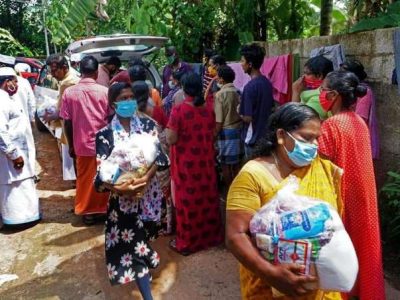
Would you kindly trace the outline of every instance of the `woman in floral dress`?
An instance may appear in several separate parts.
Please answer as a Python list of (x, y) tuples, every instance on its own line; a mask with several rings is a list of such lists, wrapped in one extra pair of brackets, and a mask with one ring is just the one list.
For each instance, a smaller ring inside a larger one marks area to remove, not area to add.
[[(95, 180), (95, 186), (98, 191), (111, 191), (107, 213), (107, 220), (105, 226), (105, 252), (109, 279), (112, 285), (123, 284), (136, 281), (144, 300), (152, 299), (150, 286), (151, 276), (148, 268), (156, 268), (159, 263), (159, 257), (148, 242), (156, 238), (161, 227), (161, 208), (163, 200), (163, 194), (156, 176), (154, 176), (157, 170), (169, 167), (169, 160), (160, 147), (159, 148), (156, 161), (144, 177), (119, 185), (112, 185), (101, 182), (98, 175)], [(155, 122), (148, 118), (137, 115), (137, 102), (133, 98), (133, 92), (128, 83), (118, 83), (111, 86), (109, 90), (109, 96), (110, 106), (117, 111), (110, 124), (98, 132), (96, 136), (96, 150), (99, 168), (101, 164), (111, 153), (113, 149), (117, 144), (126, 142), (131, 134), (144, 132), (157, 135)]]

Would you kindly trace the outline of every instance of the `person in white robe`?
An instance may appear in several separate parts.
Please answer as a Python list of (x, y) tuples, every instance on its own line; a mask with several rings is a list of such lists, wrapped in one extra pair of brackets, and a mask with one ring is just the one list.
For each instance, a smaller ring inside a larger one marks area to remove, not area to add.
[(41, 217), (39, 205), (39, 200), (34, 181), (35, 169), (35, 147), (31, 127), (29, 121), (22, 110), (20, 103), (10, 97), (18, 91), (18, 81), (14, 69), (7, 67), (2, 67), (0, 70), (0, 170), (0, 211), (2, 223), (6, 225), (15, 225), (29, 223), (40, 220)]
[[(27, 117), (32, 124), (35, 120), (36, 104), (36, 99), (32, 89), (32, 87), (29, 81), (21, 76), (17, 75), (18, 85), (18, 91), (11, 97), (15, 100), (20, 102), (22, 106), (24, 112)], [(23, 63), (18, 63), (14, 66), (14, 70), (19, 74), (22, 72), (30, 72), (30, 65)]]

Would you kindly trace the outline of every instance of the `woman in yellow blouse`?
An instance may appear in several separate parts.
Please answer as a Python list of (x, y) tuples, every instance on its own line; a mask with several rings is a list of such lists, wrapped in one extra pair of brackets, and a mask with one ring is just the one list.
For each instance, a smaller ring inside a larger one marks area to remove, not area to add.
[(283, 186), (287, 177), (292, 174), (300, 179), (300, 186), (298, 194), (321, 199), (329, 203), (334, 207), (341, 211), (340, 190), (340, 184), (341, 170), (331, 163), (318, 157), (317, 152), (318, 147), (317, 140), (320, 134), (320, 120), (318, 115), (314, 110), (303, 104), (295, 103), (288, 103), (282, 107), (270, 117), (268, 133), (259, 143), (253, 159), (246, 163), (230, 187), (227, 203), (226, 243), (229, 249), (240, 263), (240, 275), (242, 298), (254, 300), (263, 299), (273, 299), (272, 287), (286, 295), (278, 299), (341, 299), (340, 293), (327, 293), (320, 291), (307, 289), (307, 284), (314, 283), (318, 280), (312, 276), (300, 275), (301, 267), (297, 265), (273, 265), (261, 256), (249, 234), (249, 223), (255, 213), (264, 205), (269, 202), (279, 188)]

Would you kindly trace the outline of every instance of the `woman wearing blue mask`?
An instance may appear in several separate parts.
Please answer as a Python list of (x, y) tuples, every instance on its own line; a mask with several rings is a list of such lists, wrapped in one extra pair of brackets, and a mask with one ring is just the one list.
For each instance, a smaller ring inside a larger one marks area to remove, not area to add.
[[(152, 299), (150, 284), (151, 276), (148, 269), (157, 267), (159, 263), (159, 256), (150, 246), (149, 241), (155, 238), (161, 229), (162, 193), (155, 175), (157, 170), (169, 167), (169, 160), (160, 147), (156, 159), (156, 161), (144, 177), (118, 185), (112, 185), (101, 182), (98, 175), (95, 180), (96, 189), (100, 192), (105, 191), (111, 191), (109, 201), (105, 226), (105, 245), (106, 261), (109, 279), (112, 285), (129, 283), (135, 280), (144, 300)], [(115, 110), (115, 114), (110, 124), (98, 132), (96, 136), (96, 152), (99, 166), (111, 153), (114, 147), (121, 143), (126, 143), (132, 134), (150, 133), (156, 135), (156, 123), (144, 115), (138, 116), (138, 103), (134, 96), (131, 86), (127, 83), (116, 83), (110, 87), (108, 96), (110, 106)]]
[(249, 235), (249, 223), (255, 213), (263, 206), (270, 201), (278, 190), (285, 185), (287, 179), (290, 175), (295, 176), (299, 179), (299, 193), (328, 202), (337, 209), (341, 210), (340, 189), (340, 169), (330, 162), (319, 157), (317, 140), (320, 134), (321, 122), (317, 113), (307, 105), (296, 103), (289, 103), (279, 108), (270, 118), (266, 135), (256, 145), (253, 159), (247, 162), (234, 180), (230, 188), (227, 199), (226, 234), (227, 246), (240, 263), (240, 275), (242, 299), (262, 300), (273, 299), (272, 286), (287, 296), (283, 299), (341, 299), (340, 293), (333, 292), (329, 293), (308, 289), (307, 284), (315, 282), (317, 278), (306, 275), (301, 275), (301, 266), (295, 264), (281, 265), (273, 265), (262, 256)]

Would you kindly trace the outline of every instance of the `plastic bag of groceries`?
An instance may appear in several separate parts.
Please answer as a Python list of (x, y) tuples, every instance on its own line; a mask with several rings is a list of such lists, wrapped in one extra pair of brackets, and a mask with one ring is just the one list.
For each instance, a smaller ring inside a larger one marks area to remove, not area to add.
[(37, 115), (41, 118), (43, 118), (46, 113), (46, 112), (51, 115), (55, 113), (57, 110), (57, 99), (46, 95), (43, 95), (42, 98), (42, 102), (37, 109)]
[(99, 166), (99, 177), (101, 181), (111, 184), (120, 184), (145, 175), (157, 157), (158, 147), (158, 139), (156, 136), (146, 133), (142, 133), (140, 134), (136, 133), (131, 135), (128, 141), (116, 145), (108, 158), (102, 161)]
[(317, 276), (319, 281), (317, 288), (327, 291), (349, 292), (354, 286), (358, 272), (358, 262), (354, 247), (349, 236), (346, 231), (339, 215), (335, 209), (327, 203), (320, 200), (295, 194), (299, 187), (299, 182), (296, 176), (290, 176), (285, 186), (279, 190), (272, 200), (261, 208), (253, 217), (250, 223), (250, 231), (255, 238), (257, 247), (264, 258), (275, 264), (296, 263), (304, 266), (304, 274)]

